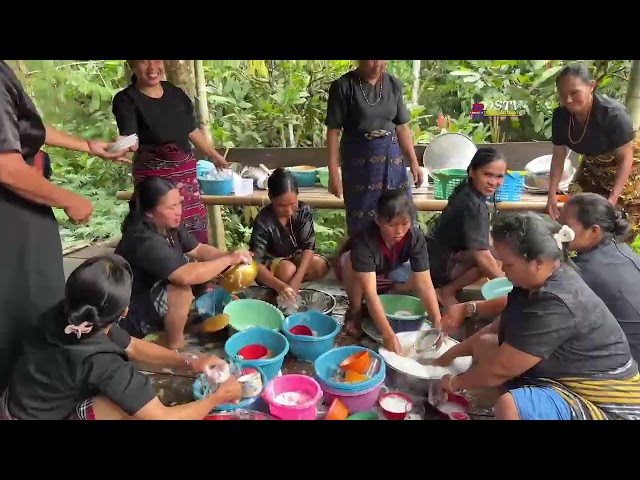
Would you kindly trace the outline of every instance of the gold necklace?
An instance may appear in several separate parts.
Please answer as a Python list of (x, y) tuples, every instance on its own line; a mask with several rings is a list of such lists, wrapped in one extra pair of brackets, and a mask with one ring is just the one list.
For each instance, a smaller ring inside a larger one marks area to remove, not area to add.
[(572, 129), (575, 125), (574, 115), (571, 114), (569, 123), (568, 132), (568, 138), (570, 142), (574, 145), (581, 142), (585, 135), (589, 122), (594, 100), (592, 99), (589, 109), (587, 117), (582, 133), (581, 137), (575, 142), (571, 137), (571, 133)]

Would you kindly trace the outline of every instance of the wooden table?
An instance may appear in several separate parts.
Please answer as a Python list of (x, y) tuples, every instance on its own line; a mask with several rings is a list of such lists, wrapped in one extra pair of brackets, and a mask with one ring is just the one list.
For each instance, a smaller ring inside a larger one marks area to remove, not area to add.
[[(220, 206), (252, 207), (265, 207), (269, 202), (267, 191), (256, 189), (250, 196), (237, 196), (233, 195), (225, 196), (202, 195), (202, 201), (207, 207), (210, 236), (210, 243), (219, 249), (226, 250), (224, 228)], [(344, 209), (344, 201), (331, 194), (323, 187), (300, 187), (299, 199), (316, 209)], [(527, 211), (544, 212), (547, 201), (547, 195), (541, 194), (532, 194), (524, 193), (520, 201), (516, 202), (499, 202), (497, 206), (498, 210), (507, 211)], [(433, 187), (412, 189), (415, 203), (419, 211), (428, 212), (437, 212), (442, 211), (448, 202), (444, 200), (434, 200)], [(131, 196), (131, 191), (118, 191), (115, 197), (120, 200), (129, 200)]]
[[(210, 206), (218, 205), (248, 207), (246, 206), (264, 207), (270, 202), (266, 190), (254, 190), (253, 194), (248, 196), (221, 196), (203, 195), (202, 200), (205, 205)], [(344, 201), (331, 194), (323, 187), (301, 187), (299, 196), (300, 200), (317, 209), (344, 209)], [(541, 194), (531, 194), (525, 193), (519, 202), (499, 202), (497, 206), (499, 210), (522, 211), (532, 211), (543, 212), (547, 202), (547, 195)], [(429, 211), (433, 212), (442, 211), (447, 204), (446, 200), (434, 200), (433, 188), (427, 188), (413, 189), (414, 201), (419, 211)], [(116, 197), (120, 200), (129, 200), (132, 192), (126, 191), (118, 191)]]

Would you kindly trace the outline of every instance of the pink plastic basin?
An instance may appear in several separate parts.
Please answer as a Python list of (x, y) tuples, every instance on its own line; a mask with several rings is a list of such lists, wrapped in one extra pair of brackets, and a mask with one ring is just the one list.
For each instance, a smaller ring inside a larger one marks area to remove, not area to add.
[[(268, 405), (270, 413), (275, 417), (284, 420), (317, 420), (317, 405), (322, 397), (322, 390), (318, 382), (314, 379), (305, 375), (290, 374), (275, 378), (270, 381), (265, 388), (262, 397)], [(275, 400), (281, 393), (293, 392), (303, 394), (310, 399), (302, 404), (288, 406), (275, 403)]]
[(384, 378), (380, 383), (360, 392), (342, 392), (332, 389), (320, 382), (321, 387), (324, 393), (325, 404), (330, 405), (336, 397), (346, 406), (350, 414), (352, 414), (373, 409), (376, 405), (379, 395), (379, 394), (384, 382)]

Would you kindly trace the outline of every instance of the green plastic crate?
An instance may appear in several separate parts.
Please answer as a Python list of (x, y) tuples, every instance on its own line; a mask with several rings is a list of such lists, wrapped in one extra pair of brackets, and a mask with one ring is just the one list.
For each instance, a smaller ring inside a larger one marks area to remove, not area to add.
[(467, 171), (463, 169), (441, 169), (439, 170), (435, 170), (431, 173), (434, 179), (434, 198), (438, 200), (447, 200), (453, 191), (468, 175)]

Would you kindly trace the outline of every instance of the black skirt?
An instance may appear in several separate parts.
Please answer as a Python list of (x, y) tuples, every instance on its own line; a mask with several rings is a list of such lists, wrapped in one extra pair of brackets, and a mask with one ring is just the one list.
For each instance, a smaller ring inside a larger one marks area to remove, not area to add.
[(42, 313), (51, 307), (63, 297), (65, 282), (63, 264), (62, 246), (57, 222), (51, 208), (33, 203), (21, 198), (0, 186), (0, 217), (3, 231), (0, 237), (0, 392), (6, 388), (10, 372), (21, 349), (23, 333), (28, 326), (36, 323)]

